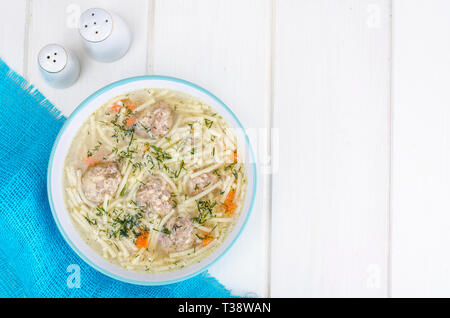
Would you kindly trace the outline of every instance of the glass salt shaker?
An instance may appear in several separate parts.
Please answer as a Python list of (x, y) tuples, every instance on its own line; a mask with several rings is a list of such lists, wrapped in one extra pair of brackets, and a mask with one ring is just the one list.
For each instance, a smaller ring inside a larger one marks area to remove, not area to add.
[(58, 88), (66, 88), (75, 83), (79, 76), (80, 72), (80, 63), (76, 55), (71, 51), (58, 44), (50, 44), (43, 47), (38, 54), (38, 65), (42, 76), (51, 87)]
[(99, 8), (90, 8), (81, 14), (80, 19), (79, 31), (85, 48), (92, 57), (101, 62), (112, 62), (119, 59), (125, 55), (129, 48), (131, 43), (131, 33), (129, 28), (123, 19), (116, 14)]

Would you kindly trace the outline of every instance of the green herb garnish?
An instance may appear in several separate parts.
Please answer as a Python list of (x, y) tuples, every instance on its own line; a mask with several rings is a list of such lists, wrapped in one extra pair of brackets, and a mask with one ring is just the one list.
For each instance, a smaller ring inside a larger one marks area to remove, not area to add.
[(213, 121), (206, 118), (204, 119), (205, 123), (205, 124), (207, 128), (211, 128), (212, 124), (214, 123)]
[(169, 235), (171, 235), (172, 232), (166, 228), (164, 228), (160, 231), (163, 233)]

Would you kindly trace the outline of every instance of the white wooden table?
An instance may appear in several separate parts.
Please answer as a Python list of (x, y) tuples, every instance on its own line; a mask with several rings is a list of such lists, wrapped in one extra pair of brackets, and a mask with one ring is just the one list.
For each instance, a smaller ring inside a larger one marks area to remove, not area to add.
[[(211, 273), (236, 294), (279, 297), (352, 296), (368, 297), (405, 296), (450, 296), (450, 1), (440, 0), (116, 0), (16, 0), (0, 2), (0, 57), (42, 91), (65, 115), (69, 115), (82, 100), (99, 88), (121, 78), (146, 74), (161, 74), (184, 78), (210, 90), (232, 108), (249, 130), (252, 143), (257, 153), (260, 178), (256, 204), (246, 230), (228, 254), (211, 268)], [(81, 45), (75, 24), (80, 12), (95, 5), (121, 13), (131, 27), (134, 39), (131, 49), (123, 59), (111, 64), (98, 63), (87, 56)], [(76, 85), (64, 90), (51, 89), (39, 76), (36, 59), (39, 49), (47, 43), (59, 43), (74, 50), (82, 61), (82, 74)]]

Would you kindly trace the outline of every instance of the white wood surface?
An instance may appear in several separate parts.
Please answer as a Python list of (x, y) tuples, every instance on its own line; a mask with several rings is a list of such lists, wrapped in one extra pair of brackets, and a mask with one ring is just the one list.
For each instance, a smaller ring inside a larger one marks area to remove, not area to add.
[[(387, 296), (387, 284), (389, 169), (389, 121), (389, 56), (390, 52), (389, 3), (385, 1), (277, 1), (275, 12), (274, 103), (274, 127), (279, 130), (279, 167), (273, 178), (271, 296), (323, 297), (346, 296)], [(370, 5), (374, 5), (380, 16), (374, 26)]]
[(425, 296), (430, 297), (450, 297), (450, 228), (450, 42), (450, 1), (402, 0), (394, 2), (393, 13), (393, 107), (392, 224), (392, 296), (397, 297)]
[(25, 49), (25, 39), (27, 23), (27, 4), (26, 0), (19, 0), (15, 1), (0, 1), (0, 57), (12, 68), (17, 72), (23, 73), (24, 69)]
[[(446, 251), (450, 243), (450, 169), (449, 130), (450, 74), (450, 1), (441, 0), (132, 0), (17, 0), (0, 2), (0, 57), (39, 88), (65, 115), (69, 115), (82, 100), (99, 88), (121, 78), (145, 74), (161, 74), (184, 78), (210, 90), (231, 107), (247, 128), (257, 155), (260, 179), (256, 205), (246, 230), (228, 254), (211, 268), (211, 273), (237, 295), (305, 297), (326, 296), (393, 297), (414, 296), (450, 296), (450, 257)], [(134, 38), (132, 47), (124, 58), (112, 64), (99, 63), (88, 57), (81, 45), (77, 31), (73, 26), (79, 13), (92, 6), (103, 7), (120, 13), (130, 25)], [(37, 53), (42, 46), (53, 42), (60, 43), (75, 51), (82, 63), (82, 74), (76, 85), (64, 90), (51, 89), (40, 77), (36, 62)], [(273, 175), (266, 174), (270, 154), (274, 159)], [(266, 134), (272, 126), (275, 130), (272, 141)]]
[[(192, 1), (171, 1), (161, 0), (155, 2), (155, 11), (153, 35), (150, 51), (151, 71), (155, 74), (163, 74), (183, 78), (198, 84), (213, 92), (227, 104), (241, 120), (245, 127), (252, 130), (267, 127), (270, 104), (264, 91), (270, 89), (269, 72), (268, 67), (269, 53), (266, 49), (270, 40), (269, 30), (266, 26), (270, 20), (269, 1), (254, 0)], [(265, 176), (260, 175), (256, 203), (246, 230), (226, 256), (211, 268), (211, 274), (223, 282), (233, 282), (229, 286), (235, 294), (242, 295), (254, 293), (260, 296), (267, 296), (267, 250), (266, 229), (267, 207), (262, 193), (267, 184)], [(252, 142), (258, 153), (263, 154), (265, 150), (265, 143), (258, 144), (258, 138), (252, 138)]]
[[(192, 81), (210, 90), (231, 107), (249, 130), (255, 150), (263, 160), (267, 150), (267, 137), (258, 138), (254, 131), (267, 126), (270, 104), (268, 99), (270, 88), (269, 70), (270, 34), (270, 2), (257, 0), (247, 1), (152, 1), (140, 0), (126, 1), (86, 0), (80, 1), (41, 0), (27, 2), (31, 9), (28, 47), (18, 47), (13, 50), (27, 53), (25, 74), (65, 115), (69, 115), (81, 101), (98, 89), (114, 81), (127, 77), (145, 74), (161, 74), (179, 77)], [(230, 252), (209, 271), (236, 295), (268, 296), (268, 243), (267, 228), (268, 206), (263, 196), (269, 186), (261, 174), (258, 186), (257, 202), (246, 230)], [(89, 7), (102, 7), (119, 13), (131, 26), (134, 43), (124, 58), (111, 64), (96, 62), (86, 54), (80, 41), (74, 18)], [(47, 85), (41, 77), (37, 66), (36, 57), (40, 49), (48, 43), (59, 43), (75, 52), (81, 60), (82, 73), (75, 85), (63, 90), (54, 89)]]

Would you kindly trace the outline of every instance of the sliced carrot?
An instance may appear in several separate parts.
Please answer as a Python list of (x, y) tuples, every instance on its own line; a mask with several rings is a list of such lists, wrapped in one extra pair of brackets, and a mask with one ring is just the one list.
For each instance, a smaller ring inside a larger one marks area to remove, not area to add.
[(119, 112), (120, 111), (122, 106), (116, 103), (114, 103), (111, 108), (111, 111), (115, 113)]
[(206, 246), (214, 240), (215, 239), (211, 237), (207, 237), (209, 238), (206, 238), (202, 240), (203, 246)]
[(223, 204), (223, 206), (225, 210), (226, 213), (230, 215), (233, 214), (237, 206), (233, 201), (234, 201), (236, 191), (235, 189), (231, 189), (227, 195), (227, 196)]
[(212, 236), (210, 232), (206, 232), (205, 234), (204, 232), (204, 238), (202, 240), (203, 246), (206, 246), (214, 240), (214, 236)]
[(234, 213), (237, 206), (234, 202), (229, 202), (231, 203), (225, 204), (225, 210), (227, 215), (232, 215)]
[(236, 193), (235, 189), (232, 188), (227, 195), (226, 200), (225, 198), (225, 203), (227, 202), (231, 202), (233, 201), (235, 196), (235, 191)]
[(90, 157), (85, 157), (84, 156), (83, 161), (90, 166), (95, 164), (96, 163), (96, 159), (92, 156), (88, 156)]
[(132, 127), (136, 120), (137, 119), (133, 116), (131, 116), (127, 119), (126, 124), (127, 127)]
[(105, 152), (103, 148), (100, 147), (96, 152), (92, 154), (82, 158), (83, 161), (90, 166), (94, 165), (104, 160), (104, 156)]
[(137, 107), (136, 103), (133, 101), (129, 99), (125, 99), (127, 100), (123, 100), (123, 102), (126, 108), (127, 107), (130, 111), (134, 111)]
[(148, 151), (149, 149), (149, 144), (147, 143), (145, 143), (142, 151), (144, 153)]
[(136, 243), (136, 247), (141, 248), (146, 248), (148, 244), (149, 238), (149, 233), (145, 231), (141, 231), (142, 234), (137, 238)]

